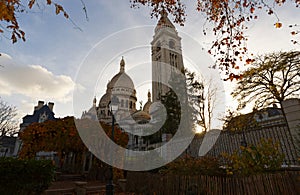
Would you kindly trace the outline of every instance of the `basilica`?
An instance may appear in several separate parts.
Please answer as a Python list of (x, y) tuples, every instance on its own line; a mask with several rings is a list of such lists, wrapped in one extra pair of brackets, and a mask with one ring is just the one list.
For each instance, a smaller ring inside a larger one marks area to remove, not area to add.
[[(153, 39), (151, 43), (152, 75), (152, 94), (149, 89), (147, 95), (148, 99), (146, 103), (138, 109), (136, 108), (137, 100), (135, 87), (133, 82), (129, 75), (126, 72), (126, 63), (124, 58), (120, 59), (119, 71), (107, 84), (106, 91), (100, 99), (97, 106), (97, 100), (95, 96), (92, 107), (88, 111), (84, 111), (81, 118), (87, 118), (104, 122), (111, 123), (112, 119), (111, 120), (112, 115), (110, 110), (109, 105), (113, 96), (117, 97), (119, 102), (117, 113), (114, 116), (118, 124), (121, 124), (126, 127), (129, 125), (131, 129), (136, 128), (133, 132), (144, 131), (149, 123), (153, 122), (154, 118), (153, 117), (155, 108), (151, 105), (156, 102), (159, 102), (166, 93), (170, 90), (165, 83), (168, 83), (171, 76), (172, 72), (184, 70), (181, 46), (181, 40), (175, 27), (169, 19), (166, 12), (162, 10), (160, 18), (155, 28)], [(139, 133), (135, 134), (129, 134), (129, 139), (128, 148), (141, 150), (150, 145), (148, 144)]]

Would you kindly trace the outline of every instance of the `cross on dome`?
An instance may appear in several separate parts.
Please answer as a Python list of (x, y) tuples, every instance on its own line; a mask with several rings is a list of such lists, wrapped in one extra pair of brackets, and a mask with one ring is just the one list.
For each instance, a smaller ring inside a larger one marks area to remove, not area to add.
[(125, 62), (123, 56), (122, 57), (122, 58), (120, 62), (120, 72), (125, 72)]

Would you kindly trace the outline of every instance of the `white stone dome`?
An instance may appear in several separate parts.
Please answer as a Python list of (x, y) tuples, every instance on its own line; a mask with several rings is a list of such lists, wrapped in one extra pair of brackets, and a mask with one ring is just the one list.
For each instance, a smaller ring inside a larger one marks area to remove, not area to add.
[(115, 75), (109, 83), (108, 86), (109, 89), (118, 88), (130, 89), (134, 90), (134, 85), (132, 80), (125, 72), (121, 72), (121, 70), (119, 73)]
[(117, 96), (120, 102), (123, 101), (123, 107), (122, 104), (120, 106), (124, 108), (125, 108), (124, 102), (128, 101), (128, 106), (130, 102), (132, 105), (130, 109), (136, 108), (135, 107), (136, 97), (136, 93), (132, 79), (125, 72), (125, 62), (123, 58), (120, 62), (120, 71), (108, 82), (106, 92), (101, 98), (99, 102), (99, 107), (102, 108), (108, 107), (109, 104), (113, 95)]

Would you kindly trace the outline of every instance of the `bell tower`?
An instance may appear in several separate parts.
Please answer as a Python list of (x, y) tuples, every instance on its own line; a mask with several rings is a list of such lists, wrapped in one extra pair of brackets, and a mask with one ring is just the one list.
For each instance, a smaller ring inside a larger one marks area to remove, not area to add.
[(151, 45), (152, 54), (152, 100), (157, 101), (161, 100), (161, 97), (165, 95), (169, 91), (169, 87), (167, 87), (164, 83), (168, 84), (171, 74), (177, 69), (180, 73), (184, 67), (183, 62), (181, 44), (181, 37), (178, 36), (178, 32), (176, 31), (175, 27), (168, 18), (166, 11), (163, 10), (160, 14), (161, 16), (157, 24)]

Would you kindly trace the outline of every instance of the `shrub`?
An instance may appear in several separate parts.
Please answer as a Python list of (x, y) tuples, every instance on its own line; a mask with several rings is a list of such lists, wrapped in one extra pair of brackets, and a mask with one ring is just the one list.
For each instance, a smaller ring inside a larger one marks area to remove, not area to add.
[(235, 151), (232, 155), (227, 154), (223, 154), (226, 160), (226, 168), (227, 174), (232, 175), (232, 174), (241, 175), (250, 175), (258, 173), (266, 172), (271, 171), (275, 171), (281, 168), (282, 163), (283, 165), (284, 156), (279, 150), (279, 143), (275, 143), (270, 139), (267, 140), (263, 139), (256, 146), (252, 145), (245, 147), (241, 146), (239, 151)]
[(0, 194), (21, 194), (19, 195), (26, 194), (40, 194), (48, 188), (54, 177), (54, 172), (55, 168), (51, 160), (22, 160), (11, 158), (0, 158)]
[(188, 175), (224, 175), (225, 171), (219, 167), (221, 167), (221, 166), (218, 158), (211, 157), (209, 156), (204, 156), (206, 157), (197, 158), (187, 157), (178, 159), (170, 163), (160, 170), (161, 173), (165, 174)]

